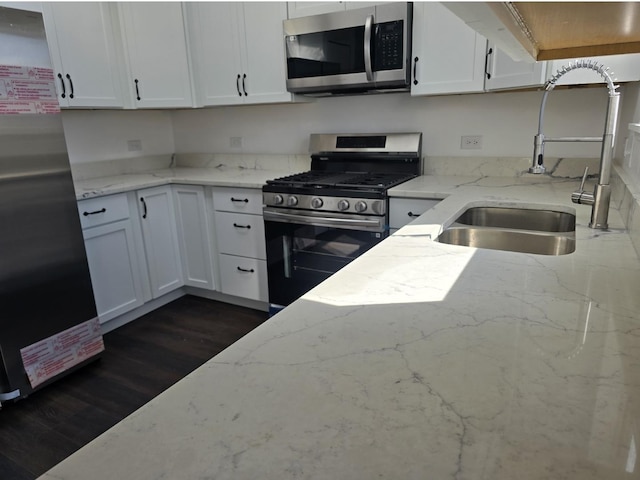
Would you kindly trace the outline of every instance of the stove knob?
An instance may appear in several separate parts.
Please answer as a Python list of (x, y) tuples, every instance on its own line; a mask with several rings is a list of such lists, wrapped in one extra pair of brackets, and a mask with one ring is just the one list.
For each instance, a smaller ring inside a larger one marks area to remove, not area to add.
[(323, 201), (321, 198), (315, 197), (311, 199), (311, 206), (316, 209), (321, 208), (323, 205)]
[(273, 200), (276, 206), (277, 205), (282, 205), (284, 201), (284, 200), (282, 196), (283, 195), (277, 194), (273, 196)]
[(350, 205), (348, 201), (344, 199), (340, 200), (337, 205), (338, 209), (338, 210), (343, 211), (348, 209)]
[(367, 204), (363, 201), (358, 201), (354, 206), (355, 210), (359, 213), (366, 211), (367, 207)]
[(296, 196), (289, 196), (287, 200), (287, 205), (290, 206), (295, 206), (298, 204), (298, 200)]

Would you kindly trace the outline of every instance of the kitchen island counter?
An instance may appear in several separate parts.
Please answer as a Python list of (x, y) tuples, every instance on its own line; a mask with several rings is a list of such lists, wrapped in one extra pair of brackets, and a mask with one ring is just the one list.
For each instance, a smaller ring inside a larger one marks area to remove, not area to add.
[[(529, 178), (422, 177), (393, 188), (391, 196), (437, 198), (442, 202), (355, 261), (44, 475), (44, 479), (361, 479), (623, 479), (640, 477), (635, 437), (640, 413), (640, 262), (618, 210), (611, 208), (609, 232), (588, 229), (590, 207), (572, 205), (569, 198), (578, 181)], [(477, 205), (551, 207), (577, 214), (576, 251), (570, 255), (546, 256), (445, 245), (432, 240), (466, 208)]]

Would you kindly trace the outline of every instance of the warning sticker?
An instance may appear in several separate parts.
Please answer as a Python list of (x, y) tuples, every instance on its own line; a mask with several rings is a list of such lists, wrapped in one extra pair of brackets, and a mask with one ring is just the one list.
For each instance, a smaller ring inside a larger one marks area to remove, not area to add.
[(0, 115), (23, 114), (53, 114), (60, 112), (55, 86), (53, 70), (48, 68), (4, 65), (0, 65)]
[(32, 387), (37, 386), (103, 351), (104, 345), (98, 318), (94, 318), (20, 350), (24, 367)]

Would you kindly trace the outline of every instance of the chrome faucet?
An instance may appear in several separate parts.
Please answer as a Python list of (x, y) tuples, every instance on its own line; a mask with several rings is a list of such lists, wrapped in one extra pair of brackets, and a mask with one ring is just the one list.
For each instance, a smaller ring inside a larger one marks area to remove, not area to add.
[[(528, 169), (530, 173), (539, 174), (546, 172), (543, 161), (544, 144), (548, 142), (602, 142), (599, 171), (599, 178), (593, 193), (584, 192), (584, 184), (587, 178), (588, 168), (585, 169), (580, 189), (572, 194), (571, 198), (574, 203), (592, 205), (590, 228), (608, 229), (608, 216), (610, 201), (610, 178), (620, 95), (616, 90), (619, 86), (614, 84), (609, 69), (603, 65), (591, 60), (578, 60), (562, 67), (555, 74), (546, 84), (540, 108), (538, 132), (534, 139), (534, 150), (532, 166)], [(607, 84), (609, 97), (603, 137), (568, 137), (546, 138), (542, 131), (544, 111), (548, 94), (555, 87), (557, 80), (570, 71), (581, 68), (593, 70), (602, 76)]]

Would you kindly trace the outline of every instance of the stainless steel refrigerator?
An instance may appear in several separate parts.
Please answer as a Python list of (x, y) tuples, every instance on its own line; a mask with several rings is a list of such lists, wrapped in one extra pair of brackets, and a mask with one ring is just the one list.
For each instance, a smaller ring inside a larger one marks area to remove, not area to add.
[(0, 41), (6, 48), (0, 47), (0, 404), (24, 397), (98, 357), (104, 348), (99, 327), (61, 118), (57, 104), (52, 70), (38, 61), (46, 44), (41, 14), (0, 7)]

